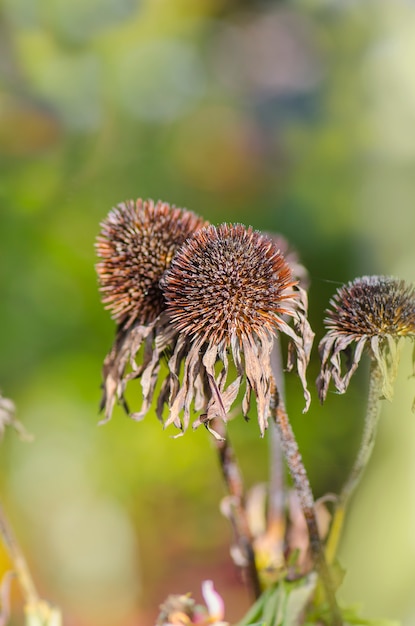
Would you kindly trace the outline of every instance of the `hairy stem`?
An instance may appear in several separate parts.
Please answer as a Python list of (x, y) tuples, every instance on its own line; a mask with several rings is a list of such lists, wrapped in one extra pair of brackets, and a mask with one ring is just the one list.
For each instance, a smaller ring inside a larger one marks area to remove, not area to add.
[(349, 501), (360, 481), (373, 452), (378, 426), (380, 411), (380, 403), (382, 380), (382, 373), (377, 363), (372, 361), (370, 373), (368, 398), (363, 430), (360, 446), (355, 460), (349, 475), (340, 493), (334, 514), (329, 536), (326, 553), (328, 562), (332, 563), (335, 557), (340, 539), (347, 507)]
[[(279, 432), (275, 422), (271, 422), (269, 430), (269, 483), (268, 490), (269, 496), (267, 522), (267, 535), (272, 536), (274, 544), (274, 553), (277, 555), (284, 555), (284, 539), (286, 527), (285, 516), (285, 504), (286, 490), (284, 468), (283, 454)], [(273, 347), (271, 354), (271, 370), (280, 396), (284, 401), (284, 382), (282, 356), (279, 341), (275, 341)]]
[(246, 581), (252, 592), (255, 599), (259, 597), (261, 593), (261, 589), (255, 561), (255, 553), (253, 547), (253, 541), (247, 518), (244, 499), (245, 501), (243, 482), (242, 476), (231, 444), (223, 422), (219, 419), (214, 421), (214, 428), (221, 438), (215, 438), (215, 443), (218, 454), (219, 462), (226, 487), (232, 503), (230, 517), (234, 530), (238, 546), (241, 551), (245, 561), (244, 572)]
[(300, 452), (283, 403), (274, 386), (274, 400), (272, 408), (272, 413), (280, 434), (281, 444), (292, 479), (298, 495), (307, 526), (313, 558), (323, 586), (331, 615), (331, 626), (342, 626), (343, 622), (337, 603), (333, 584), (327, 563), (323, 546), (320, 538), (314, 504), (314, 500), (307, 473), (304, 466)]
[[(272, 422), (270, 430), (270, 465), (269, 498), (268, 523), (269, 527), (284, 527), (284, 509), (285, 487), (283, 458), (280, 437), (276, 424)], [(279, 342), (275, 341), (271, 354), (271, 369), (280, 396), (284, 401), (284, 384), (283, 369), (280, 346)]]

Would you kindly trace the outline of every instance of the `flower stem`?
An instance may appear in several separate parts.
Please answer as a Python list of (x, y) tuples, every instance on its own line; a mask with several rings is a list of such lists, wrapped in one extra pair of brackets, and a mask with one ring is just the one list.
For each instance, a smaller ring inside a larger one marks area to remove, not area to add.
[[(270, 468), (269, 491), (268, 528), (272, 528), (281, 529), (282, 535), (280, 538), (283, 543), (283, 534), (285, 530), (284, 516), (285, 496), (285, 482), (282, 451), (279, 433), (275, 423), (272, 423), (270, 429)], [(280, 396), (284, 401), (284, 387), (283, 366), (279, 341), (275, 341), (271, 354), (271, 369)]]
[(261, 594), (261, 589), (255, 561), (255, 554), (253, 546), (253, 541), (245, 509), (243, 479), (230, 441), (222, 420), (216, 419), (214, 427), (220, 438), (214, 439), (223, 476), (231, 501), (232, 505), (230, 517), (235, 533), (238, 546), (242, 553), (245, 562), (244, 571), (247, 582), (256, 600)]
[(272, 414), (279, 431), (282, 447), (291, 476), (298, 495), (309, 533), (310, 546), (315, 564), (319, 573), (331, 614), (331, 626), (342, 626), (343, 622), (335, 596), (334, 586), (327, 563), (323, 546), (320, 538), (314, 504), (314, 499), (306, 470), (292, 429), (284, 405), (274, 385), (274, 400), (272, 408)]
[(19, 546), (9, 523), (0, 504), (0, 533), (10, 558), (13, 564), (14, 570), (17, 576), (27, 605), (37, 605), (40, 599), (31, 576), (27, 563)]
[(340, 539), (347, 507), (349, 501), (360, 481), (373, 452), (378, 426), (380, 411), (380, 403), (382, 383), (383, 378), (381, 370), (377, 363), (373, 360), (371, 365), (369, 383), (369, 388), (367, 406), (361, 442), (356, 458), (349, 475), (340, 493), (334, 514), (327, 545), (326, 554), (328, 562), (332, 563), (335, 557)]
[(26, 560), (16, 539), (10, 524), (0, 504), (0, 534), (13, 566), (16, 575), (20, 585), (24, 599), (25, 619), (26, 626), (62, 626), (62, 616), (60, 610), (52, 607), (45, 601), (41, 599), (37, 591), (27, 564)]

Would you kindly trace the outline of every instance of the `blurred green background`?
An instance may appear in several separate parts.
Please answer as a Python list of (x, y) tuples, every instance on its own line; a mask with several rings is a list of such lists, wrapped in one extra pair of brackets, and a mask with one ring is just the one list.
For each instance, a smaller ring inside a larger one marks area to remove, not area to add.
[[(249, 604), (229, 556), (230, 529), (217, 510), (224, 491), (209, 434), (200, 430), (173, 441), (151, 414), (139, 425), (117, 409), (110, 424), (97, 427), (102, 361), (113, 340), (114, 325), (100, 304), (94, 268), (94, 240), (110, 207), (128, 198), (150, 197), (191, 209), (213, 222), (236, 221), (284, 234), (298, 251), (311, 276), (310, 321), (320, 340), (323, 312), (338, 284), (367, 273), (385, 273), (415, 280), (415, 4), (409, 0), (295, 0), (289, 1), (173, 0), (2, 0), (0, 7), (0, 388), (17, 403), (19, 417), (36, 439), (24, 444), (10, 431), (1, 446), (0, 492), (43, 596), (62, 607), (68, 626), (153, 625), (159, 602), (169, 593), (190, 591), (200, 599), (200, 581), (212, 577), (226, 601), (228, 620), (238, 619)], [(384, 407), (376, 453), (350, 513), (340, 557), (348, 572), (340, 593), (343, 602), (362, 603), (365, 615), (400, 618), (408, 626), (415, 623), (415, 423), (410, 411), (413, 389), (409, 348), (404, 356), (394, 404)], [(310, 413), (302, 415), (302, 391), (294, 375), (287, 378), (288, 406), (316, 495), (339, 489), (357, 444), (364, 407), (365, 376), (362, 367), (345, 397), (331, 395), (323, 409), (318, 405), (313, 382), (319, 369), (315, 347), (309, 375), (314, 397)], [(266, 446), (254, 418), (249, 424), (236, 420), (230, 427), (248, 486), (267, 478)], [(15, 592), (16, 623), (21, 623), (20, 598)], [(10, 566), (0, 552), (0, 570)]]

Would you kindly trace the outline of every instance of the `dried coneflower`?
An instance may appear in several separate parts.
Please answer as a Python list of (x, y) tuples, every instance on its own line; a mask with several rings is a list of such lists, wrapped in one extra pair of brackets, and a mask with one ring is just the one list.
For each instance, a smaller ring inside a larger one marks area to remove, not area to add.
[[(319, 396), (323, 402), (326, 397), (331, 378), (338, 392), (343, 394), (347, 389), (351, 378), (358, 366), (365, 347), (381, 372), (382, 387), (381, 392), (385, 398), (391, 399), (399, 360), (399, 349), (405, 337), (415, 338), (415, 287), (395, 278), (382, 276), (363, 276), (339, 288), (330, 303), (332, 308), (326, 311), (327, 315), (325, 322), (327, 332), (319, 346), (322, 364), (321, 373), (318, 379)], [(342, 372), (344, 361), (347, 368)]]
[[(305, 373), (313, 335), (307, 321), (305, 292), (298, 287), (289, 266), (273, 241), (260, 233), (244, 226), (223, 224), (217, 228), (212, 226), (200, 230), (179, 249), (161, 282), (171, 324), (180, 335), (169, 365), (177, 380), (180, 364), (184, 361), (183, 383), (179, 389), (178, 381), (170, 396), (170, 413), (167, 423), (181, 424), (185, 430), (190, 422), (191, 402), (195, 400), (195, 410), (206, 410), (200, 419), (194, 421), (194, 427), (202, 423), (208, 426), (212, 419), (219, 417), (226, 421), (230, 409), (245, 379), (245, 390), (242, 402), (243, 415), (247, 416), (252, 391), (256, 395), (260, 432), (264, 434), (270, 413), (271, 379), (270, 355), (277, 331), (285, 333), (293, 344), (297, 360), (297, 367), (303, 386), (307, 407), (309, 402)], [(236, 378), (229, 383), (229, 355), (236, 367)], [(294, 319), (293, 328), (286, 322), (285, 315)], [(184, 414), (182, 425), (179, 416), (182, 410)]]
[[(105, 419), (109, 420), (116, 399), (122, 401), (127, 380), (141, 376), (143, 391), (143, 404), (140, 416), (145, 414), (151, 402), (159, 366), (160, 355), (172, 339), (171, 329), (164, 323), (163, 312), (165, 304), (159, 285), (159, 281), (164, 271), (168, 268), (175, 253), (185, 240), (198, 229), (208, 224), (203, 219), (189, 211), (174, 207), (166, 203), (140, 200), (125, 202), (112, 209), (101, 225), (101, 231), (95, 244), (99, 260), (96, 267), (102, 300), (118, 325), (117, 334), (112, 348), (105, 360), (103, 369), (104, 387), (102, 406), (105, 410)], [(143, 361), (137, 365), (136, 356), (144, 342)], [(126, 368), (129, 363), (132, 371), (126, 374)]]
[(339, 393), (344, 393), (347, 389), (351, 378), (358, 366), (364, 351), (368, 352), (371, 362), (368, 401), (361, 443), (357, 456), (348, 479), (342, 489), (333, 523), (329, 545), (330, 558), (334, 557), (347, 503), (355, 489), (369, 460), (374, 446), (380, 410), (380, 400), (384, 398), (392, 400), (393, 386), (396, 377), (401, 347), (405, 338), (415, 339), (415, 286), (395, 278), (384, 276), (363, 276), (339, 288), (330, 303), (325, 322), (327, 333), (320, 342), (319, 349), (322, 363), (317, 385), (321, 402), (325, 400), (331, 379)]
[[(247, 417), (252, 393), (256, 396), (259, 426), (262, 436), (272, 416), (279, 427), (288, 464), (297, 488), (310, 533), (311, 548), (323, 580), (335, 625), (339, 624), (337, 607), (318, 532), (311, 489), (271, 368), (271, 353), (277, 333), (283, 332), (289, 339), (289, 369), (296, 363), (308, 409), (310, 399), (305, 376), (314, 334), (307, 321), (307, 297), (278, 247), (270, 238), (241, 225), (206, 226), (201, 219), (176, 210), (173, 220), (169, 220), (171, 207), (140, 202), (119, 206), (104, 223), (97, 249), (102, 262), (98, 266), (101, 289), (106, 303), (119, 325), (117, 339), (104, 365), (106, 418), (110, 416), (114, 399), (121, 399), (128, 379), (141, 376), (143, 391), (143, 406), (140, 416), (147, 410), (153, 395), (161, 354), (167, 346), (171, 352), (167, 375), (161, 386), (156, 410), (161, 417), (163, 405), (168, 403), (169, 415), (165, 425), (174, 424), (183, 431), (189, 426), (191, 408), (203, 413), (193, 423), (194, 428), (202, 423), (218, 436), (210, 425), (213, 420), (227, 421), (230, 409), (243, 385), (242, 412)], [(143, 363), (137, 365), (136, 355), (144, 341)], [(235, 377), (230, 381), (230, 360), (235, 365)], [(186, 227), (174, 228), (182, 218)], [(129, 362), (132, 371), (126, 375), (125, 370)], [(143, 263), (147, 269), (144, 274), (140, 273)]]

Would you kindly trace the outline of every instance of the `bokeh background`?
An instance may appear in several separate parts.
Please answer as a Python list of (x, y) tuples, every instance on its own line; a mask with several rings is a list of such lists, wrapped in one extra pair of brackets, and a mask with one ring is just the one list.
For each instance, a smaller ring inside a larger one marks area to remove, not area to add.
[[(213, 578), (226, 603), (228, 620), (240, 618), (249, 602), (229, 557), (230, 529), (217, 510), (224, 491), (208, 432), (200, 430), (173, 441), (151, 414), (138, 425), (117, 409), (110, 424), (97, 427), (102, 361), (113, 340), (114, 325), (100, 304), (94, 268), (94, 242), (101, 221), (115, 203), (138, 196), (159, 199), (196, 211), (214, 223), (236, 221), (284, 234), (299, 252), (311, 275), (310, 320), (319, 340), (324, 310), (337, 285), (367, 273), (387, 273), (415, 281), (415, 3), (411, 0), (293, 0), (289, 1), (181, 0), (1, 0), (0, 17), (0, 388), (17, 403), (19, 417), (35, 438), (32, 443), (21, 442), (13, 431), (7, 433), (0, 449), (0, 494), (28, 559), (41, 594), (61, 607), (70, 626), (153, 625), (159, 602), (169, 593), (190, 591), (199, 600), (201, 580)], [(394, 403), (384, 407), (375, 455), (349, 516), (340, 558), (348, 573), (339, 595), (344, 603), (362, 603), (364, 615), (399, 618), (408, 626), (415, 624), (415, 422), (410, 410), (414, 391), (409, 346), (403, 357)], [(345, 397), (332, 394), (322, 409), (314, 391), (311, 412), (302, 416), (302, 391), (294, 375), (287, 378), (288, 406), (316, 495), (338, 490), (352, 460), (364, 411), (365, 377), (362, 367)], [(249, 424), (236, 420), (230, 427), (248, 486), (267, 478), (267, 447), (253, 418)], [(15, 623), (22, 623), (20, 595), (14, 591)], [(319, 368), (315, 348), (309, 376), (311, 386)], [(9, 569), (6, 555), (0, 551), (0, 570)]]

